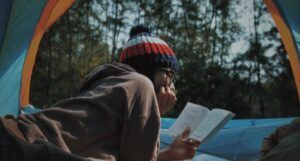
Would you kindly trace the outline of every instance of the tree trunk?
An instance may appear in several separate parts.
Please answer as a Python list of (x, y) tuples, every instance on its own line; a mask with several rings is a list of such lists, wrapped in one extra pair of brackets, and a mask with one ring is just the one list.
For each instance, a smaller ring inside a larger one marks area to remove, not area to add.
[(74, 84), (73, 78), (72, 61), (72, 56), (73, 52), (72, 47), (72, 34), (71, 29), (72, 27), (70, 21), (70, 11), (67, 11), (67, 26), (69, 31), (68, 32), (68, 50), (67, 48), (68, 56), (68, 76), (69, 74), (68, 85), (69, 83), (68, 90), (69, 96), (71, 97), (73, 96), (73, 92)]
[(257, 10), (256, 8), (256, 4), (255, 0), (253, 0), (253, 8), (254, 28), (254, 34), (255, 38), (254, 42), (254, 46), (256, 53), (253, 54), (255, 54), (256, 68), (257, 81), (256, 86), (259, 92), (258, 98), (260, 107), (261, 116), (263, 117), (265, 116), (265, 112), (264, 101), (262, 97), (262, 91), (263, 91), (261, 83), (261, 77), (260, 70), (261, 72), (260, 63), (259, 54), (261, 54), (261, 50), (258, 44), (259, 44), (257, 28), (259, 20), (257, 19), (259, 19), (256, 15)]
[(117, 34), (119, 33), (117, 32), (118, 26), (118, 14), (119, 10), (118, 12), (119, 8), (118, 10), (119, 1), (117, 0), (115, 3), (115, 10), (114, 19), (115, 23), (114, 21), (113, 34), (112, 51), (112, 55), (111, 62), (114, 62), (115, 61), (116, 47)]

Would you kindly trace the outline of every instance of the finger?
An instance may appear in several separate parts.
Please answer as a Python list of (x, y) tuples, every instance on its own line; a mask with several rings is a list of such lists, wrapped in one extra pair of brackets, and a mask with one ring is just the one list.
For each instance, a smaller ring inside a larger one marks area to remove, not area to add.
[(174, 100), (175, 98), (176, 100), (176, 94), (174, 90), (171, 89), (173, 88), (169, 88), (170, 90), (170, 94)]
[(172, 91), (172, 106), (174, 106), (176, 104), (177, 100), (176, 94)]
[(165, 87), (167, 94), (172, 95), (172, 91), (170, 87), (167, 86)]
[(187, 138), (187, 137), (189, 134), (191, 129), (189, 128), (191, 127), (187, 127), (181, 134), (182, 139), (183, 138)]
[(164, 94), (166, 94), (166, 90), (164, 86), (163, 85), (160, 89), (160, 94), (166, 95)]
[(171, 84), (171, 81), (169, 77), (166, 77), (165, 80), (165, 84), (163, 85), (168, 86)]
[(188, 139), (187, 142), (187, 144), (198, 147), (199, 146), (201, 142), (193, 139)]
[(174, 97), (170, 98), (169, 99), (168, 106), (170, 110), (172, 107), (174, 107), (175, 103), (176, 105), (177, 99)]
[(175, 93), (176, 90), (174, 85), (175, 84), (171, 83), (170, 87), (173, 92)]
[(172, 96), (176, 97), (176, 93), (175, 90), (174, 91), (171, 87), (171, 92)]
[(173, 97), (171, 93), (171, 91), (169, 87), (164, 87), (166, 92), (165, 93), (163, 96), (163, 100), (162, 101), (165, 106), (167, 110), (171, 107), (172, 107), (173, 103), (174, 102)]
[(168, 105), (167, 99), (166, 88), (162, 86), (159, 91), (160, 91), (157, 95), (157, 99), (159, 103), (159, 106), (162, 107), (166, 107), (167, 103)]
[(157, 96), (157, 99), (161, 101), (161, 102), (165, 102), (166, 92), (165, 87), (161, 87)]
[(172, 105), (174, 99), (174, 95), (172, 93), (171, 89), (169, 87), (165, 87), (166, 91), (166, 102), (170, 105)]
[(197, 150), (200, 144), (198, 143), (200, 142), (190, 141), (190, 139), (186, 140), (188, 141), (184, 141), (187, 147), (188, 146), (194, 148), (196, 150)]
[(173, 101), (174, 99), (177, 100), (176, 95), (174, 84), (170, 84), (172, 85), (168, 87), (168, 90), (170, 90), (169, 93), (170, 91), (170, 96), (171, 94)]
[(166, 91), (167, 94), (170, 100), (169, 100), (173, 105), (174, 101), (176, 103), (177, 100), (175, 92), (173, 91), (171, 87), (165, 87)]
[(193, 147), (191, 146), (186, 148), (187, 152), (186, 151), (187, 157), (188, 159), (192, 159), (194, 156), (196, 152), (196, 149)]
[(193, 146), (193, 148), (195, 151), (199, 148), (198, 147)]

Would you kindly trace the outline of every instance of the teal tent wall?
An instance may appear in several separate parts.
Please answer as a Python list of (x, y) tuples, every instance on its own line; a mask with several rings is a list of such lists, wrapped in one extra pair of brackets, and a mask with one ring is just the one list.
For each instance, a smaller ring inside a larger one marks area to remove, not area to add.
[(38, 0), (40, 1), (32, 0), (5, 0), (1, 0), (0, 11), (0, 24), (1, 22), (0, 31), (0, 72), (0, 115), (9, 114), (17, 115), (19, 112), (19, 108), (20, 92), (22, 71), (28, 48), (33, 37), (35, 28), (43, 11), (44, 7), (46, 3), (46, 0)]

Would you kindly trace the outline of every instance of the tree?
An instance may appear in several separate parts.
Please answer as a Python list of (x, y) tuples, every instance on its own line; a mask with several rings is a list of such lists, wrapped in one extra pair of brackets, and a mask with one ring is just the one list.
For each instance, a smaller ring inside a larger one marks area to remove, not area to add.
[[(294, 81), (286, 53), (277, 31), (263, 3), (257, 0), (247, 1), (248, 8), (243, 10), (251, 10), (251, 26), (244, 28), (238, 17), (245, 17), (245, 13), (238, 10), (247, 2), (242, 1), (214, 0), (199, 1), (195, 0), (142, 0), (124, 1), (116, 0), (110, 1), (78, 0), (71, 8), (44, 36), (39, 49), (31, 86), (31, 99), (33, 104), (39, 107), (47, 107), (62, 99), (76, 95), (80, 86), (80, 79), (97, 65), (118, 60), (118, 54), (124, 41), (128, 40), (130, 27), (136, 24), (143, 23), (152, 27), (153, 33), (166, 41), (177, 54), (180, 67), (176, 83), (178, 103), (173, 110), (164, 116), (176, 117), (181, 111), (185, 104), (189, 101), (212, 108), (216, 107), (230, 110), (236, 114), (236, 118), (263, 117), (279, 117), (300, 115), (298, 111), (299, 105)], [(241, 50), (235, 53), (231, 50), (233, 44), (242, 40), (248, 43), (244, 45), (245, 50)], [(249, 34), (249, 28), (254, 30)]]

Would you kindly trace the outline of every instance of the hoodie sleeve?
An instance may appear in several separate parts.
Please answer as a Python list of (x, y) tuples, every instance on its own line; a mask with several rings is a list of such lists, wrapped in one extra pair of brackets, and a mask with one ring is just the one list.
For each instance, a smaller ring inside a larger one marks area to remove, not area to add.
[(158, 106), (154, 89), (152, 82), (148, 78), (140, 76), (135, 79), (134, 85), (131, 86), (131, 95), (127, 98), (131, 98), (130, 102), (128, 106), (128, 110), (125, 117), (124, 122), (121, 139), (120, 156), (120, 160), (133, 161), (152, 161), (156, 160), (159, 147), (159, 138), (160, 120), (160, 116)]

